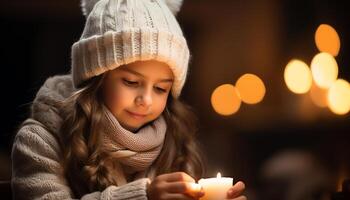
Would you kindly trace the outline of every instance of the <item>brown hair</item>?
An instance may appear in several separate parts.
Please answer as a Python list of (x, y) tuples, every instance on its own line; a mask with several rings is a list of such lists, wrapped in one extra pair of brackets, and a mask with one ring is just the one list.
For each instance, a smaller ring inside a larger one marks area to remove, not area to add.
[[(93, 78), (84, 86), (65, 101), (63, 102), (61, 111), (65, 118), (60, 130), (63, 136), (60, 142), (63, 150), (63, 164), (65, 174), (75, 195), (80, 198), (83, 194), (95, 191), (101, 191), (111, 185), (116, 185), (113, 162), (110, 161), (114, 158), (110, 154), (100, 151), (99, 146), (100, 140), (99, 135), (101, 129), (102, 105), (103, 103), (100, 89), (105, 75), (101, 75)], [(177, 99), (175, 99), (170, 95), (165, 109), (163, 115), (167, 124), (167, 131), (162, 151), (158, 157), (152, 165), (155, 175), (178, 171), (184, 171), (198, 180), (203, 174), (204, 167), (199, 148), (195, 138), (197, 119), (189, 106)]]

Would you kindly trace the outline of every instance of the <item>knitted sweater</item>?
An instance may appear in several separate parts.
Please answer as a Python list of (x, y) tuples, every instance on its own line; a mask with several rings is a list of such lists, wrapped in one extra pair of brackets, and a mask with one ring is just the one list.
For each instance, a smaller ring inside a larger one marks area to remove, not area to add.
[[(59, 130), (63, 119), (59, 116), (55, 103), (68, 97), (74, 91), (70, 74), (63, 76), (56, 76), (48, 79), (38, 92), (31, 108), (31, 117), (23, 123), (15, 138), (12, 150), (12, 178), (11, 182), (14, 199), (73, 199), (74, 195), (63, 172), (63, 168), (60, 161), (62, 161), (62, 150), (58, 142), (60, 137)], [(87, 200), (108, 199), (115, 199), (119, 200), (128, 199), (147, 199), (146, 189), (149, 179), (147, 178), (141, 178), (120, 186), (110, 186), (103, 190), (84, 195), (81, 199)]]

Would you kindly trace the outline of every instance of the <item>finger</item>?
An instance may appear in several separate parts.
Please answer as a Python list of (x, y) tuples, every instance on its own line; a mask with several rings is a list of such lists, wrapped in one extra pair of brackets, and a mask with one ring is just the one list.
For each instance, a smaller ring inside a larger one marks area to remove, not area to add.
[(175, 173), (164, 174), (159, 176), (159, 179), (163, 180), (167, 182), (175, 182), (179, 181), (188, 182), (195, 182), (195, 181), (192, 177), (187, 174), (183, 172), (173, 172)]
[(230, 199), (234, 198), (238, 196), (242, 193), (245, 188), (245, 184), (241, 181), (238, 181), (235, 185), (230, 188), (227, 193), (227, 197)]
[(187, 194), (193, 197), (202, 197), (204, 194), (204, 192), (201, 186), (197, 184), (188, 182), (166, 182), (165, 185), (166, 191), (169, 193), (178, 193)]
[(195, 183), (188, 183), (189, 185), (189, 189), (187, 190), (187, 194), (188, 194), (193, 197), (197, 199), (204, 196), (205, 194), (203, 187), (199, 184)]
[(166, 182), (165, 185), (166, 191), (170, 193), (185, 193), (188, 189), (189, 191), (189, 187), (191, 187), (186, 183), (188, 182)]
[(232, 199), (230, 200), (247, 200), (247, 197), (243, 195)]
[(162, 199), (167, 200), (193, 200), (196, 199), (192, 197), (185, 194), (179, 194), (171, 193), (167, 193), (163, 195), (162, 198)]

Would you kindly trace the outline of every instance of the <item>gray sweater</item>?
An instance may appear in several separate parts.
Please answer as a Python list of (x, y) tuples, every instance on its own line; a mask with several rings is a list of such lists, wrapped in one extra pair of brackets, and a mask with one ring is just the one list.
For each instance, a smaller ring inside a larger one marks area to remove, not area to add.
[[(62, 151), (59, 145), (59, 141), (60, 135), (59, 131), (62, 120), (55, 105), (57, 101), (60, 101), (68, 97), (73, 91), (72, 81), (70, 75), (56, 76), (48, 79), (38, 92), (31, 108), (31, 117), (23, 123), (15, 138), (12, 150), (12, 178), (11, 182), (14, 199), (74, 199), (74, 195), (63, 172), (63, 168), (60, 162), (62, 159)], [(120, 186), (110, 186), (102, 191), (98, 191), (84, 195), (81, 199), (87, 200), (94, 199), (101, 199), (105, 200), (110, 199), (122, 200), (127, 199), (138, 199), (147, 200), (146, 187), (150, 180), (147, 178), (141, 178)]]

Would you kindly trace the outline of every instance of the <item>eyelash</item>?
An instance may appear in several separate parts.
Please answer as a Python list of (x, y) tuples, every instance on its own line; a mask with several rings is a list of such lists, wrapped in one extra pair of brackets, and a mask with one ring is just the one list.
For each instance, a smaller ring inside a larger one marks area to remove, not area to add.
[[(130, 81), (126, 79), (123, 79), (123, 81), (126, 86), (132, 87), (136, 87), (140, 84), (136, 81)], [(153, 87), (158, 91), (156, 92), (162, 93), (166, 93), (167, 91), (168, 90), (158, 87)]]
[(167, 90), (159, 87), (155, 87), (156, 90), (161, 93), (166, 93), (167, 91)]
[(134, 86), (132, 87), (138, 86), (138, 82), (134, 81), (130, 81), (125, 79), (123, 79), (124, 84), (127, 86)]

